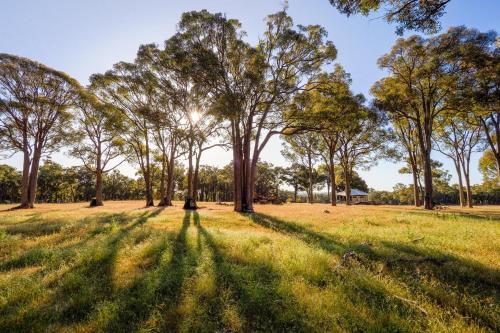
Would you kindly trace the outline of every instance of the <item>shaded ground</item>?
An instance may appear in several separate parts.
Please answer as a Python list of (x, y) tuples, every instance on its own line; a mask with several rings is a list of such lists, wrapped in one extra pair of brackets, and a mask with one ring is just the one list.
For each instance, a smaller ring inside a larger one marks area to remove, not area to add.
[(232, 212), (230, 207), (202, 203), (203, 208), (196, 212), (184, 212), (178, 202), (176, 207), (141, 209), (142, 202), (109, 202), (103, 207), (89, 209), (82, 204), (58, 205), (40, 205), (37, 209), (9, 211), (7, 205), (0, 208), (0, 332), (91, 331), (129, 332), (134, 331), (199, 332), (287, 332), (364, 331), (420, 332), (499, 331), (500, 325), (500, 208), (488, 207), (467, 210), (451, 208), (445, 211), (431, 212), (399, 207), (331, 207), (324, 205), (288, 204), (281, 206), (257, 206), (257, 214), (239, 214)]

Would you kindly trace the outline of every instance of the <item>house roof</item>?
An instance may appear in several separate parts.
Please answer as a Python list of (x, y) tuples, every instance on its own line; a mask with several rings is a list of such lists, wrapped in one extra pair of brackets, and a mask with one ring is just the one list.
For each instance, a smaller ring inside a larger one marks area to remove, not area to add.
[[(369, 194), (365, 192), (358, 189), (352, 188), (351, 191), (351, 196), (366, 196)], [(346, 195), (345, 191), (341, 191), (343, 192), (338, 192), (337, 195), (342, 196), (346, 196)]]

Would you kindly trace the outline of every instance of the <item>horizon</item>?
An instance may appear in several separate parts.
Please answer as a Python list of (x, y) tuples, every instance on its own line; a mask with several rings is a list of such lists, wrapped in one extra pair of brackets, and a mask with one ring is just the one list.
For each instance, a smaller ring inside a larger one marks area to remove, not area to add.
[[(88, 84), (89, 75), (109, 70), (116, 61), (133, 61), (139, 45), (149, 43), (161, 44), (174, 33), (181, 14), (186, 11), (206, 9), (212, 12), (226, 13), (227, 17), (240, 20), (243, 30), (247, 32), (246, 40), (253, 45), (264, 28), (264, 17), (283, 8), (283, 1), (262, 1), (255, 4), (237, 3), (226, 0), (208, 4), (197, 1), (188, 1), (178, 4), (173, 2), (149, 1), (149, 5), (135, 4), (131, 1), (111, 1), (104, 3), (95, 0), (84, 3), (67, 3), (60, 0), (46, 4), (30, 1), (22, 3), (7, 1), (0, 25), (5, 37), (0, 40), (0, 51), (30, 58), (67, 73), (84, 84)], [(319, 24), (326, 28), (338, 51), (336, 62), (340, 64), (352, 75), (352, 90), (356, 93), (362, 93), (370, 100), (369, 87), (385, 74), (377, 67), (376, 60), (390, 49), (399, 36), (394, 32), (395, 28), (374, 14), (369, 17), (359, 16), (345, 17), (329, 4), (328, 0), (316, 0), (313, 4), (289, 0), (287, 12), (294, 18), (294, 24)], [(500, 12), (500, 2), (492, 0), (482, 1), (481, 8), (465, 0), (454, 0), (447, 6), (446, 13), (441, 19), (442, 33), (452, 26), (464, 25), (483, 31), (500, 30), (495, 14)], [(380, 160), (377, 165), (368, 170), (356, 170), (371, 188), (378, 190), (391, 190), (396, 183), (411, 183), (411, 175), (399, 175), (398, 170), (403, 164)], [(289, 165), (281, 154), (281, 141), (276, 135), (264, 150), (261, 159), (277, 166)], [(201, 164), (223, 166), (231, 161), (231, 153), (218, 149), (206, 152)], [(63, 151), (51, 155), (52, 160), (65, 166), (82, 165), (77, 159), (67, 157)], [(457, 183), (451, 161), (437, 152), (433, 152), (433, 158), (439, 160), (452, 176), (450, 183)], [(477, 169), (480, 153), (475, 153), (471, 163), (471, 180), (473, 184), (481, 182), (481, 176)], [(0, 161), (20, 169), (21, 157), (17, 155)], [(135, 167), (125, 164), (118, 169), (126, 175), (135, 177)], [(405, 33), (404, 37), (415, 34), (424, 35), (410, 31)]]

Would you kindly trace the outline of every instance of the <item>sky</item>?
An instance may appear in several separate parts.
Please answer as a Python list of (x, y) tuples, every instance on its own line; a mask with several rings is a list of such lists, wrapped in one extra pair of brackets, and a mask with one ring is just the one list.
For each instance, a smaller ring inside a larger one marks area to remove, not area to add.
[[(263, 20), (266, 16), (283, 8), (284, 2), (280, 0), (219, 0), (205, 1), (185, 0), (181, 1), (163, 0), (53, 0), (49, 1), (29, 0), (2, 0), (2, 10), (0, 14), (0, 52), (14, 54), (30, 58), (67, 73), (86, 85), (91, 74), (104, 72), (120, 61), (133, 61), (139, 45), (147, 43), (161, 43), (175, 33), (177, 23), (182, 13), (188, 11), (206, 9), (212, 12), (225, 13), (228, 18), (238, 19), (247, 33), (246, 40), (254, 45), (265, 28)], [(377, 66), (377, 58), (388, 52), (398, 37), (395, 33), (395, 28), (374, 14), (370, 17), (358, 16), (347, 17), (338, 13), (328, 0), (289, 0), (288, 11), (296, 24), (319, 24), (326, 28), (338, 51), (337, 61), (352, 75), (352, 88), (355, 93), (362, 93), (370, 99), (369, 90), (373, 83), (385, 75)], [(446, 13), (441, 19), (443, 31), (452, 26), (463, 25), (483, 31), (493, 30), (500, 31), (500, 0), (452, 0), (446, 9)], [(396, 183), (411, 183), (410, 176), (397, 173), (403, 164), (380, 160), (377, 165), (367, 170), (358, 170), (370, 188), (378, 190), (391, 190)], [(281, 143), (279, 137), (274, 137), (263, 151), (261, 159), (285, 167), (289, 163), (280, 155)], [(231, 153), (214, 149), (207, 152), (202, 159), (203, 164), (222, 166), (231, 161)], [(51, 155), (51, 159), (66, 166), (82, 164), (62, 151)], [(477, 169), (479, 154), (475, 154), (471, 162), (471, 179), (473, 183), (481, 183), (481, 176)], [(450, 182), (457, 183), (452, 162), (435, 151), (432, 157), (441, 161), (453, 176)], [(21, 158), (18, 154), (1, 162), (21, 169)], [(129, 165), (122, 165), (120, 170), (130, 176), (135, 176), (135, 168)]]

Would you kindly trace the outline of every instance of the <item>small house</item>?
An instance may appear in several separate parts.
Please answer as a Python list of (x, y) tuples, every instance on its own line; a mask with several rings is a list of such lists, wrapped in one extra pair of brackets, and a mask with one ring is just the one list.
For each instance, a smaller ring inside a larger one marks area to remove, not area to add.
[[(350, 195), (350, 199), (351, 203), (363, 203), (368, 202), (368, 193), (365, 192), (354, 188), (352, 188), (351, 191)], [(343, 191), (337, 193), (337, 201), (343, 203), (347, 202), (346, 201), (346, 193), (347, 192)]]

